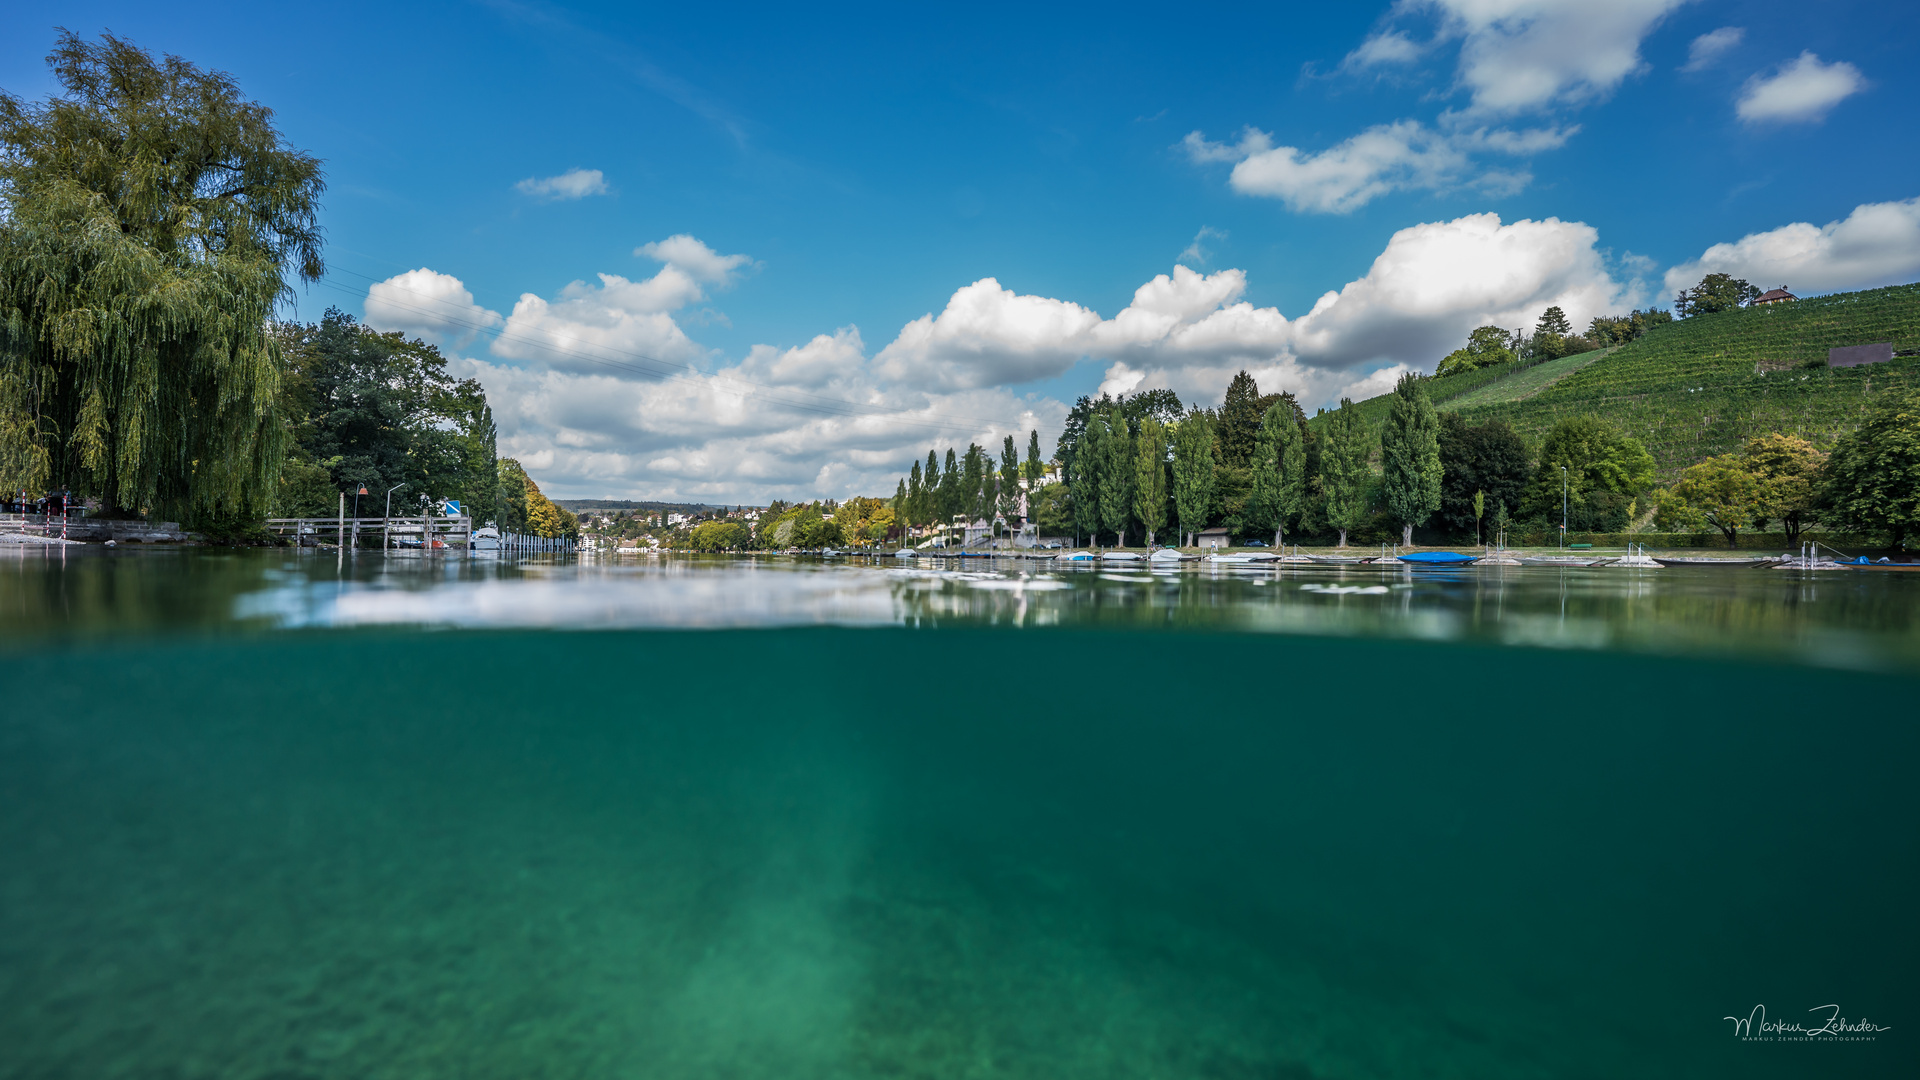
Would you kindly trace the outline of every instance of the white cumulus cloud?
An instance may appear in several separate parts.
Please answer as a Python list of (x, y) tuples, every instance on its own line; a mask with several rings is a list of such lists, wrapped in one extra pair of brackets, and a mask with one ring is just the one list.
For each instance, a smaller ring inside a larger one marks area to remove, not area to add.
[(1361, 70), (1388, 65), (1408, 64), (1419, 59), (1427, 49), (1401, 30), (1391, 29), (1370, 36), (1343, 60), (1342, 67), (1348, 70)]
[(462, 347), (478, 334), (498, 327), (504, 321), (499, 314), (476, 303), (460, 279), (422, 267), (371, 285), (363, 309), (366, 324), (382, 331), (402, 331), (441, 346)]
[(647, 243), (635, 249), (634, 255), (652, 259), (679, 269), (697, 281), (719, 285), (728, 283), (738, 269), (751, 263), (751, 258), (745, 254), (721, 255), (703, 242), (688, 234), (677, 234), (664, 240)]
[(1710, 66), (1723, 55), (1741, 43), (1745, 34), (1744, 27), (1723, 27), (1697, 37), (1690, 43), (1688, 63), (1680, 70), (1688, 72), (1700, 71)]
[(1320, 152), (1308, 152), (1292, 146), (1275, 146), (1270, 134), (1247, 128), (1236, 144), (1212, 143), (1196, 130), (1181, 144), (1195, 163), (1235, 161), (1228, 184), (1240, 193), (1281, 199), (1296, 212), (1346, 213), (1394, 190), (1470, 187), (1502, 194), (1522, 187), (1531, 178), (1523, 172), (1484, 167), (1475, 155), (1481, 152), (1523, 157), (1563, 145), (1579, 128), (1538, 128), (1519, 131), (1488, 127), (1441, 131), (1409, 119), (1378, 125)]
[[(1591, 226), (1554, 219), (1513, 221), (1482, 214), (1403, 228), (1392, 237), (1364, 276), (1326, 294), (1298, 319), (1246, 301), (1247, 277), (1239, 268), (1204, 274), (1182, 264), (1139, 285), (1126, 306), (1109, 317), (1070, 299), (1022, 294), (990, 277), (957, 288), (940, 309), (908, 322), (872, 355), (858, 328), (849, 325), (793, 346), (756, 345), (735, 363), (719, 358), (688, 337), (677, 322), (702, 295), (702, 281), (736, 270), (656, 249), (669, 260), (653, 278), (633, 281), (608, 273), (550, 296), (523, 295), (485, 357), (452, 357), (455, 373), (480, 379), (493, 402), (503, 453), (518, 457), (551, 493), (758, 503), (768, 499), (890, 493), (896, 478), (931, 447), (992, 445), (1037, 429), (1050, 447), (1067, 412), (1065, 403), (1017, 387), (1091, 362), (1104, 373), (1099, 389), (1113, 394), (1167, 386), (1195, 404), (1216, 403), (1236, 371), (1246, 369), (1268, 390), (1293, 390), (1308, 408), (1385, 392), (1405, 370), (1430, 370), (1477, 325), (1530, 326), (1545, 307), (1558, 303), (1577, 325), (1640, 300), (1611, 277)], [(438, 274), (428, 284), (459, 302), (465, 286)], [(667, 364), (637, 364), (636, 352), (662, 358)], [(695, 359), (718, 363), (713, 371), (688, 366)]]
[(1736, 114), (1747, 123), (1786, 122), (1809, 122), (1821, 120), (1839, 102), (1865, 88), (1866, 81), (1857, 67), (1843, 61), (1824, 63), (1812, 51), (1804, 51), (1799, 57), (1783, 65), (1773, 73), (1755, 76), (1746, 83), (1736, 104)]
[(1664, 278), (1669, 294), (1691, 287), (1709, 273), (1728, 273), (1764, 288), (1784, 286), (1801, 293), (1834, 292), (1920, 280), (1920, 198), (1903, 201), (1859, 205), (1846, 218), (1819, 226), (1802, 222), (1744, 236), (1738, 241), (1712, 245), (1699, 258), (1670, 269)]
[[(1532, 180), (1528, 170), (1488, 163), (1489, 153), (1523, 158), (1560, 147), (1580, 128), (1559, 122), (1518, 131), (1501, 125), (1519, 114), (1577, 107), (1607, 97), (1627, 78), (1647, 67), (1639, 52), (1642, 41), (1681, 0), (1404, 0), (1394, 6), (1387, 23), (1345, 58), (1341, 69), (1354, 72), (1392, 67), (1405, 69), (1450, 43), (1459, 43), (1453, 91), (1469, 96), (1464, 108), (1445, 110), (1430, 124), (1412, 118), (1377, 124), (1319, 151), (1277, 144), (1274, 136), (1249, 125), (1235, 143), (1215, 143), (1196, 130), (1181, 145), (1195, 164), (1233, 162), (1229, 185), (1240, 193), (1282, 199), (1295, 212), (1346, 213), (1392, 191), (1472, 189), (1500, 195), (1520, 190)], [(1431, 40), (1420, 42), (1398, 23), (1420, 18), (1434, 25)]]
[(1470, 95), (1469, 112), (1500, 115), (1555, 106), (1578, 105), (1608, 96), (1622, 81), (1646, 67), (1638, 49), (1642, 41), (1681, 0), (1436, 0), (1404, 5), (1404, 10), (1428, 9), (1439, 15), (1443, 35), (1461, 39), (1457, 81)]
[(518, 182), (515, 186), (520, 193), (549, 201), (566, 201), (607, 194), (609, 189), (601, 169), (588, 170), (575, 168), (556, 176), (541, 178), (528, 178)]

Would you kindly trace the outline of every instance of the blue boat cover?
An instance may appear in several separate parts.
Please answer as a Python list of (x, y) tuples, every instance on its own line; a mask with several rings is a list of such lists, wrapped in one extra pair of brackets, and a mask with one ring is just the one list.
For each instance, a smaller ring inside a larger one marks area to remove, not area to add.
[(1432, 565), (1446, 565), (1469, 564), (1477, 561), (1479, 557), (1452, 552), (1418, 552), (1398, 556), (1400, 561), (1413, 564)]

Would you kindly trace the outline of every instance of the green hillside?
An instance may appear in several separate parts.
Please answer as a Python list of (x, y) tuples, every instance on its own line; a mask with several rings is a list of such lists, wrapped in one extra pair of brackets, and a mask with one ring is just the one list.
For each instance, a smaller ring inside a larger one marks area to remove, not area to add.
[[(1875, 395), (1891, 389), (1920, 387), (1920, 357), (1896, 357), (1892, 362), (1847, 369), (1824, 367), (1828, 348), (1891, 340), (1897, 350), (1920, 349), (1920, 283), (1700, 316), (1660, 326), (1625, 346), (1501, 372), (1490, 370), (1432, 380), (1429, 386), (1438, 407), (1477, 422), (1498, 417), (1537, 441), (1562, 417), (1583, 414), (1604, 416), (1647, 444), (1665, 481), (1701, 458), (1733, 450), (1751, 436), (1775, 431), (1805, 438), (1824, 448), (1857, 425)], [(1372, 420), (1384, 419), (1389, 395), (1359, 403)]]

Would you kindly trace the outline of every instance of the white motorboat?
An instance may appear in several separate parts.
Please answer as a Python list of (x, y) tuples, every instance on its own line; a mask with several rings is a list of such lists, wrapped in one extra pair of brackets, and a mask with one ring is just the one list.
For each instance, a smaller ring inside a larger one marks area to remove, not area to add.
[(1133, 562), (1142, 561), (1145, 557), (1138, 553), (1125, 551), (1104, 552), (1100, 557), (1102, 561), (1117, 562)]
[(1055, 557), (1056, 561), (1095, 561), (1095, 555), (1085, 551), (1069, 551), (1060, 553)]
[(1198, 561), (1199, 556), (1182, 555), (1177, 549), (1169, 548), (1162, 548), (1153, 552), (1148, 557), (1149, 563), (1156, 565), (1175, 565), (1182, 562), (1193, 561)]
[(472, 532), (469, 548), (474, 551), (500, 551), (502, 546), (498, 528), (487, 526)]
[(894, 552), (893, 557), (901, 559), (917, 559), (918, 553), (912, 549), (902, 548)]

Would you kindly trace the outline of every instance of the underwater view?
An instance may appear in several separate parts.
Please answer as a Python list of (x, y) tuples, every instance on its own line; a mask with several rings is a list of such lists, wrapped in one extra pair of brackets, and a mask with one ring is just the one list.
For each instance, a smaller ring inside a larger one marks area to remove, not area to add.
[(898, 565), (796, 558), (589, 560), (98, 549), (0, 557), (0, 1024), (0, 1077), (1201, 1077), (1879, 1077), (1911, 1072), (1920, 846), (1915, 710), (1920, 582), (1903, 573), (1621, 569), (1036, 571), (1001, 559)]

